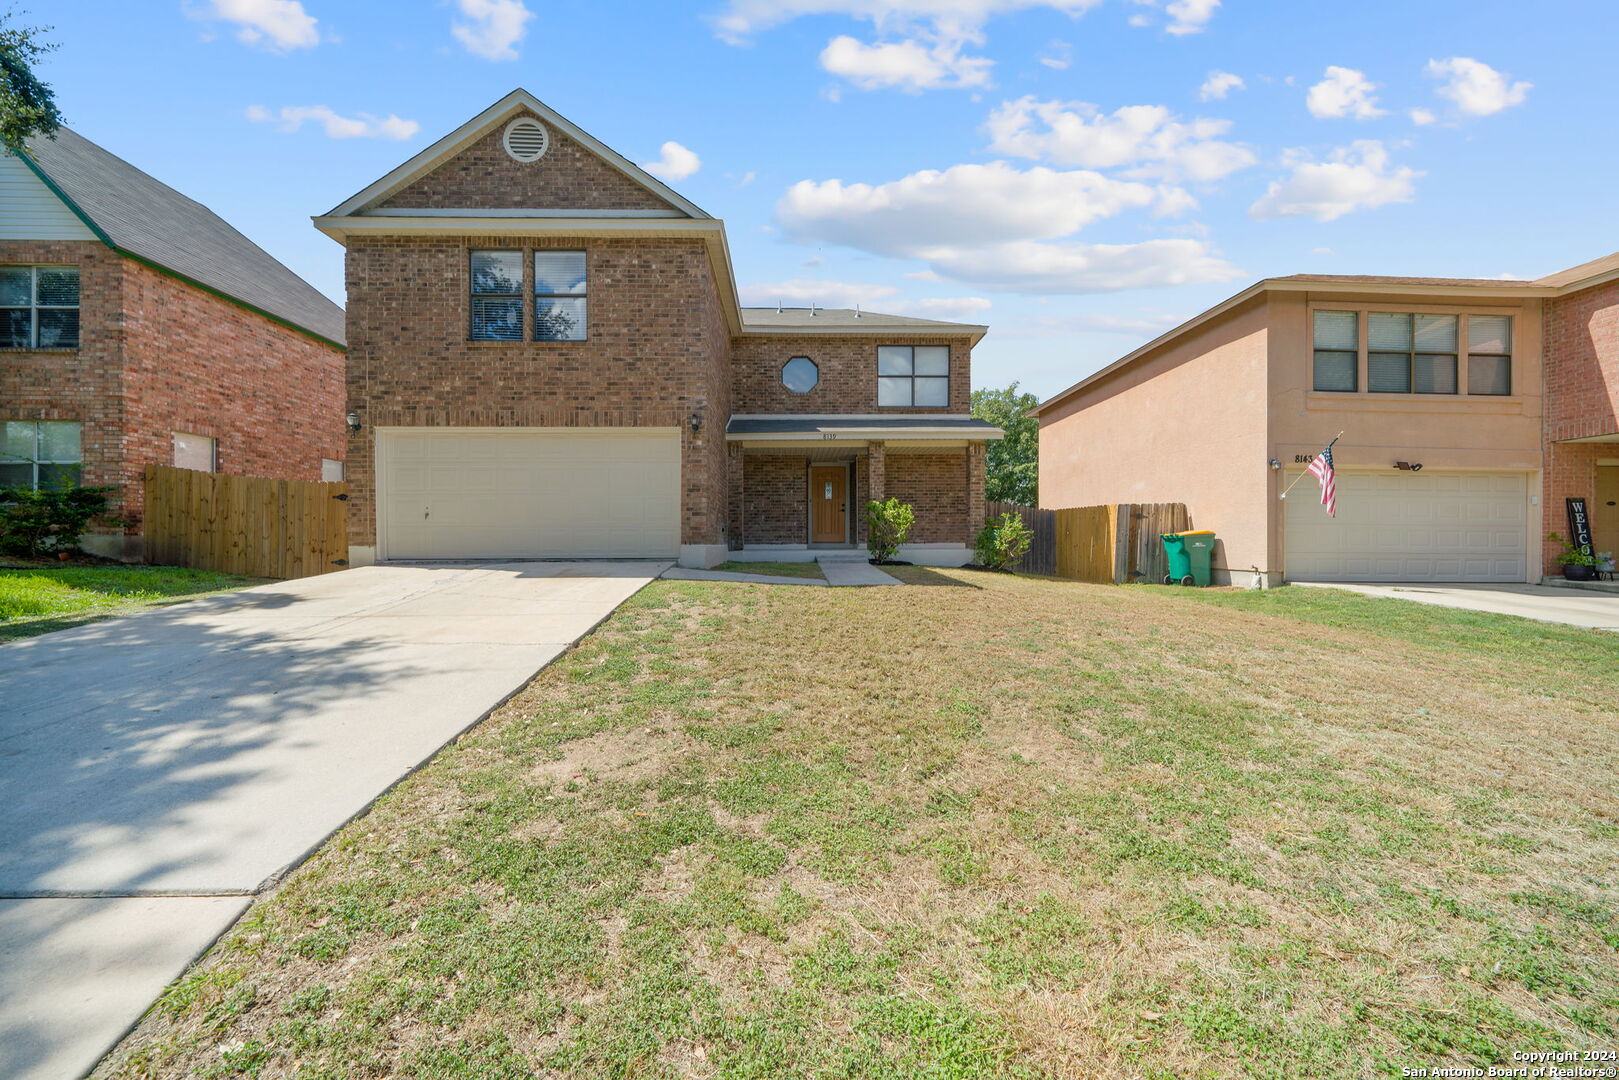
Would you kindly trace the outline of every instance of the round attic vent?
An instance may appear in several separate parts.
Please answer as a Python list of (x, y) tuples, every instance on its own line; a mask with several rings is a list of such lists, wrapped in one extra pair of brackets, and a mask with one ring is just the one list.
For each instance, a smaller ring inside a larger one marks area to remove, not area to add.
[(519, 162), (532, 162), (538, 160), (548, 150), (549, 138), (546, 128), (537, 120), (529, 117), (523, 117), (512, 121), (504, 130), (503, 145), (510, 157)]

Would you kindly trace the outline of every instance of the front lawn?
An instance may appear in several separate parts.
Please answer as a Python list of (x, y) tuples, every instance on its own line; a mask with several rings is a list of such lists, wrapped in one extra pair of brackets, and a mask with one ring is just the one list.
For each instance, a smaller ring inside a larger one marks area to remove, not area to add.
[(770, 562), (728, 561), (711, 568), (720, 571), (770, 576), (780, 576), (820, 580), (825, 580), (824, 575), (819, 565), (813, 562)]
[(257, 584), (262, 580), (225, 573), (170, 567), (109, 565), (60, 567), (0, 568), (0, 643), (185, 600)]
[(1399, 1077), (1401, 1068), (1508, 1064), (1514, 1051), (1611, 1048), (1619, 1039), (1619, 645), (1611, 635), (1310, 588), (1261, 593), (1105, 587), (966, 571), (892, 567), (913, 589), (758, 589), (713, 582), (656, 581), (484, 723), (387, 796), (253, 909), (205, 960), (164, 997), (98, 1076), (517, 1077)]

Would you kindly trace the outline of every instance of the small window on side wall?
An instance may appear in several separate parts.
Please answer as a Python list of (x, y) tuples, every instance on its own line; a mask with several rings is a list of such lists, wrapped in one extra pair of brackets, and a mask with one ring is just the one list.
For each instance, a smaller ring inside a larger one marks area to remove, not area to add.
[(1468, 393), (1474, 395), (1506, 396), (1512, 394), (1512, 350), (1511, 343), (1512, 321), (1511, 316), (1487, 316), (1473, 315), (1468, 317)]
[(173, 463), (175, 467), (208, 472), (215, 472), (217, 465), (217, 446), (215, 438), (193, 434), (173, 433)]
[(1318, 391), (1353, 392), (1358, 389), (1358, 313), (1354, 311), (1317, 310), (1314, 314), (1313, 339), (1314, 350), (1313, 371), (1313, 388)]
[(81, 472), (81, 423), (76, 421), (7, 421), (0, 424), (0, 488), (51, 489), (79, 484)]
[(949, 346), (878, 346), (878, 405), (890, 407), (946, 407), (949, 403)]
[(793, 393), (806, 393), (814, 389), (819, 381), (819, 367), (808, 357), (799, 356), (790, 358), (783, 366), (781, 372), (781, 380), (784, 387)]
[(535, 251), (534, 257), (535, 318), (534, 337), (536, 341), (584, 341), (587, 337), (587, 302), (586, 253), (582, 251)]
[(470, 252), (470, 339), (476, 341), (521, 341), (523, 337), (522, 251), (492, 250)]
[(343, 461), (323, 458), (321, 462), (321, 479), (325, 482), (342, 482), (345, 478), (345, 469)]

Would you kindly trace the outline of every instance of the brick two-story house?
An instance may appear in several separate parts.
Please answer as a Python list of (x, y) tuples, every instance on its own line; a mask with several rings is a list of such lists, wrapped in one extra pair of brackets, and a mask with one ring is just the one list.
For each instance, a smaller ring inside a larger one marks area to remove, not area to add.
[(983, 444), (1001, 432), (969, 417), (970, 355), (985, 327), (851, 311), (742, 308), (738, 302), (723, 223), (519, 89), (314, 222), (347, 248), (349, 408), (361, 421), (349, 444), (351, 561), (474, 558), (668, 557), (702, 567), (732, 557), (811, 558), (818, 550), (862, 543), (864, 501), (895, 495), (914, 505), (913, 560), (960, 563), (983, 516)]
[(85, 537), (85, 549), (116, 558), (139, 559), (145, 465), (159, 464), (285, 479), (340, 478), (343, 453), (343, 311), (210, 210), (65, 128), (53, 139), (37, 138), (21, 153), (0, 151), (0, 487), (34, 487), (67, 481), (114, 486), (113, 508), (129, 525)]

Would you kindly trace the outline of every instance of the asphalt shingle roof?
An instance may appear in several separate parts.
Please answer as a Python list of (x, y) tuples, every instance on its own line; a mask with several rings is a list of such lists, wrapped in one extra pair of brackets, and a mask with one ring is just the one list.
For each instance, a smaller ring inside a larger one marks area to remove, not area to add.
[(54, 139), (38, 138), (28, 145), (29, 154), (43, 173), (119, 248), (326, 339), (342, 344), (345, 339), (345, 316), (341, 308), (206, 207), (152, 177), (67, 128), (61, 128)]
[(786, 307), (742, 307), (741, 312), (744, 333), (751, 329), (831, 329), (848, 330), (869, 329), (875, 331), (886, 329), (937, 329), (942, 333), (970, 333), (983, 331), (985, 326), (919, 318), (850, 309)]

